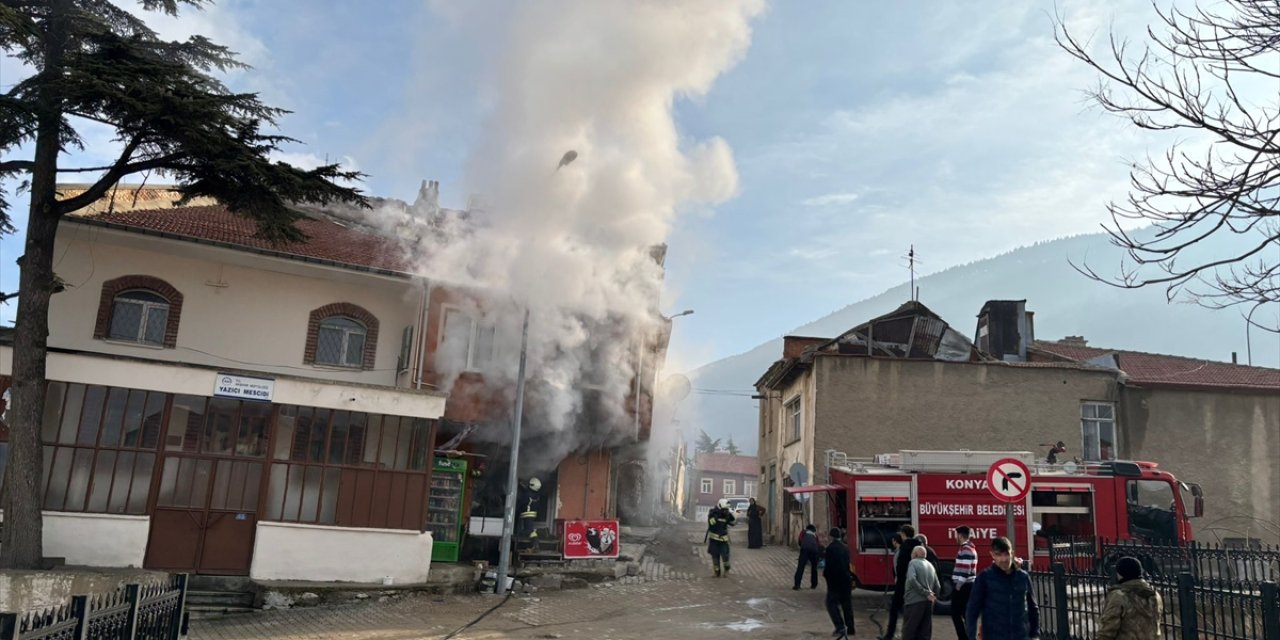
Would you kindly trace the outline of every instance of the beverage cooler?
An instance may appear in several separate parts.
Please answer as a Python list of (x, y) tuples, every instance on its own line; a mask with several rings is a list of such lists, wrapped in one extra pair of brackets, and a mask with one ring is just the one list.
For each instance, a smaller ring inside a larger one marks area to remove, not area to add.
[(432, 561), (458, 562), (462, 537), (465, 488), (467, 473), (467, 460), (459, 458), (435, 458), (428, 500), (428, 526), (433, 536)]

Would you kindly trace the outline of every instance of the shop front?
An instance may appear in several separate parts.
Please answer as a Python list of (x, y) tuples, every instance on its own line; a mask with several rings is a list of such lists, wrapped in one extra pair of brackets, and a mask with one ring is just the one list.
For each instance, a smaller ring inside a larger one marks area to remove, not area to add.
[[(252, 378), (271, 382), (269, 394), (252, 399), (221, 395), (220, 386), (227, 378), (247, 377), (242, 373), (61, 353), (50, 355), (49, 382), (42, 424), (46, 556), (64, 558), (68, 564), (135, 566), (168, 571), (274, 579), (379, 581), (388, 576), (401, 582), (424, 581), (430, 566), (432, 537), (427, 517), (435, 423), (443, 407), (443, 396), (400, 389), (295, 378)], [(0, 360), (7, 370), (7, 348)]]

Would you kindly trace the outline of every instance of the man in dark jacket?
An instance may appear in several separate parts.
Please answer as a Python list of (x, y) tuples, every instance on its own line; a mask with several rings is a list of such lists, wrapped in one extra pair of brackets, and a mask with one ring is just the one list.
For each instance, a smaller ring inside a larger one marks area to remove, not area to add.
[(810, 588), (815, 589), (818, 582), (818, 564), (821, 556), (815, 526), (809, 523), (801, 534), (799, 541), (799, 556), (794, 578), (793, 590), (800, 590), (806, 565), (811, 566), (811, 575)]
[(826, 548), (824, 559), (825, 565), (823, 574), (827, 584), (826, 607), (835, 628), (833, 635), (839, 639), (847, 638), (855, 632), (852, 605), (853, 576), (850, 571), (850, 556), (848, 548), (842, 540), (842, 531), (838, 528), (832, 528), (829, 533), (830, 540)]
[(891, 602), (888, 621), (884, 637), (885, 640), (893, 640), (897, 626), (898, 620), (904, 608), (904, 602), (906, 575), (912, 558), (912, 550), (921, 544), (912, 525), (908, 524), (902, 526), (899, 530), (902, 540), (896, 555), (895, 568), (895, 586)]
[(1000, 537), (992, 541), (991, 554), (994, 564), (979, 574), (973, 585), (966, 613), (967, 632), (968, 638), (977, 638), (977, 631), (980, 618), (983, 640), (1026, 640), (1039, 637), (1039, 611), (1035, 601), (1029, 574), (1015, 565), (1012, 545), (1008, 538)]

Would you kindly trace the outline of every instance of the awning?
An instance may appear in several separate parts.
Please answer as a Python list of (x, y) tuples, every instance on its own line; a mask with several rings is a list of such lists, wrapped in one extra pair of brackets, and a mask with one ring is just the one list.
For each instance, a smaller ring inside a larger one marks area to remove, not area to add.
[(814, 485), (794, 487), (785, 487), (784, 491), (789, 494), (804, 494), (820, 492), (840, 491), (845, 490), (844, 486), (832, 484), (824, 484), (820, 485)]

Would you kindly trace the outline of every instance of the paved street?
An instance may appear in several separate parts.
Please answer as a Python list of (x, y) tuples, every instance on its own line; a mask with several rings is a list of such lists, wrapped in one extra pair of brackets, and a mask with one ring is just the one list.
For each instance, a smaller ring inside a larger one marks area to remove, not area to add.
[[(642, 575), (577, 590), (547, 591), (512, 598), (475, 624), (452, 637), (463, 639), (569, 638), (658, 640), (664, 638), (827, 638), (832, 628), (823, 608), (824, 587), (794, 591), (790, 588), (795, 556), (791, 550), (778, 547), (750, 550), (741, 545), (734, 549), (733, 571), (728, 579), (711, 578), (709, 560), (701, 546), (701, 530), (685, 529), (668, 535), (669, 543), (657, 546), (657, 554), (646, 555)], [(494, 595), (422, 596), (400, 600), (283, 611), (271, 611), (216, 620), (193, 622), (192, 637), (196, 640), (247, 638), (287, 639), (332, 638), (371, 640), (442, 638), (471, 622), (502, 600)], [(858, 638), (875, 638), (877, 629), (867, 616), (883, 599), (878, 593), (857, 592)]]

